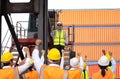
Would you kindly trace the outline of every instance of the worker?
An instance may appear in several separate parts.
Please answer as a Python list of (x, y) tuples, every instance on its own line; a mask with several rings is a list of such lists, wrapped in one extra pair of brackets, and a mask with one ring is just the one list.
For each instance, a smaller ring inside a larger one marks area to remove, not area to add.
[(116, 67), (116, 62), (114, 58), (112, 56), (112, 52), (109, 52), (104, 55), (108, 58), (109, 61), (109, 64), (107, 68), (107, 69), (112, 70), (112, 75), (113, 73), (112, 77), (114, 77), (111, 79), (115, 79), (115, 75)]
[(66, 35), (66, 33), (63, 29), (63, 25), (62, 22), (58, 21), (60, 22), (57, 22), (57, 29), (53, 30), (52, 28), (51, 35), (53, 39), (53, 47), (58, 49), (60, 52), (61, 57), (62, 55), (62, 49), (64, 49), (65, 45), (68, 44), (68, 39)]
[(110, 52), (106, 52), (104, 49), (102, 50), (103, 54), (104, 55), (108, 58), (109, 62), (109, 66), (106, 68), (112, 70), (112, 72), (113, 76), (112, 74), (113, 79), (115, 79), (115, 75), (116, 67), (116, 62), (112, 55), (112, 52), (108, 51)]
[(39, 54), (39, 49), (38, 49), (40, 44), (42, 43), (41, 40), (37, 39), (36, 41), (36, 45), (32, 53), (32, 59), (33, 57), (35, 67), (40, 77), (40, 79), (64, 79), (62, 78), (67, 79), (67, 71), (60, 68), (59, 63), (60, 65), (60, 60), (61, 58), (59, 50), (55, 48), (50, 49), (47, 55), (48, 60), (47, 58), (48, 64), (49, 65), (45, 65), (44, 62), (44, 57), (45, 51), (43, 50), (41, 51), (42, 55), (40, 59)]
[(27, 52), (27, 57), (25, 61), (25, 64), (22, 65), (17, 67), (13, 67), (13, 55), (9, 52), (2, 53), (4, 54), (1, 56), (1, 62), (2, 62), (4, 66), (3, 65), (3, 69), (0, 69), (0, 79), (20, 79), (19, 75), (21, 74), (33, 64), (33, 62), (31, 58), (30, 59), (29, 49), (28, 48), (26, 54)]
[(74, 57), (75, 58), (70, 59), (70, 65), (71, 67), (69, 71), (68, 69), (68, 74), (70, 79), (83, 79), (82, 74), (82, 69), (80, 67), (80, 63), (78, 58)]
[(87, 63), (87, 56), (85, 56), (85, 60), (83, 66), (83, 68), (82, 75), (84, 79), (89, 79), (89, 76)]
[(93, 79), (112, 79), (112, 71), (107, 69), (108, 65), (109, 65), (109, 61), (107, 57), (106, 56), (102, 56), (98, 61), (98, 66), (100, 67), (100, 71), (97, 72), (93, 74)]
[[(83, 79), (82, 74), (83, 65), (84, 61), (83, 60), (81, 55), (80, 57), (80, 53), (77, 53), (77, 56), (70, 58), (70, 67), (68, 71), (68, 78), (71, 79)], [(62, 50), (62, 55), (60, 67), (63, 68), (64, 64), (64, 50)]]
[[(22, 79), (39, 79), (38, 73), (37, 72), (34, 67), (34, 64), (30, 67), (31, 68), (26, 71), (21, 75)], [(21, 65), (25, 63), (24, 61), (23, 61), (18, 64)], [(25, 52), (28, 50), (25, 48), (22, 50)], [(26, 54), (23, 56), (27, 57)]]

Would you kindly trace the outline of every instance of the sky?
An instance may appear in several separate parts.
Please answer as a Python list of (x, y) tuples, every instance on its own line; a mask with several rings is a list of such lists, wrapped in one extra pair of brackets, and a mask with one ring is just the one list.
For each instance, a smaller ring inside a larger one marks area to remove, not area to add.
[[(120, 9), (120, 4), (119, 2), (120, 0), (48, 0), (48, 9)], [(15, 26), (17, 21), (28, 21), (28, 18), (29, 14), (14, 14), (10, 15), (12, 16), (13, 25)], [(2, 20), (2, 36), (1, 34), (2, 38), (2, 42), (3, 40), (3, 39), (8, 29), (8, 27), (3, 17)], [(18, 3), (18, 1), (23, 2), (21, 1), (28, 2), (31, 0), (10, 0), (10, 2), (14, 2), (13, 3), (17, 1)], [(23, 27), (27, 29), (27, 24), (23, 24), (25, 26)], [(10, 47), (11, 43), (10, 41), (8, 44), (8, 47)], [(10, 35), (10, 33), (9, 33), (7, 37), (11, 36)], [(4, 46), (6, 43), (6, 42), (2, 45)], [(4, 40), (7, 41), (7, 38)]]
[[(120, 8), (120, 5), (119, 0), (48, 0), (48, 8), (51, 9), (101, 9), (101, 8), (103, 9), (108, 8), (106, 9), (110, 8), (108, 9), (113, 8)], [(28, 2), (31, 0), (11, 0), (9, 1), (14, 3), (15, 2), (24, 2), (22, 1), (27, 2)]]
[(52, 8), (57, 9), (107, 9), (120, 8), (120, 5), (119, 0), (48, 0), (48, 8), (50, 9), (54, 9)]

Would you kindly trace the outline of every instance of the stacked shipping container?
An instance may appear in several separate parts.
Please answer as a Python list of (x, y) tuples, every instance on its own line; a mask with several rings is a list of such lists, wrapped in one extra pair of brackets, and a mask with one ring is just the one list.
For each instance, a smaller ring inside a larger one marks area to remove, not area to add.
[(120, 41), (120, 10), (64, 10), (59, 13), (59, 20), (62, 21), (64, 26), (70, 26), (74, 25), (75, 29), (75, 31), (74, 36), (75, 34), (74, 50), (77, 52), (81, 52), (82, 56), (87, 55), (88, 55), (88, 61), (97, 61), (102, 54), (102, 49), (113, 52), (113, 55), (118, 62), (120, 59)]

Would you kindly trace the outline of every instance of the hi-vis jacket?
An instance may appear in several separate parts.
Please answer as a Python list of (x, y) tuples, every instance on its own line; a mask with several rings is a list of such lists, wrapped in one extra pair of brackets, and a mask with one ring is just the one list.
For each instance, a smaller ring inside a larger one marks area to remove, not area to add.
[(69, 75), (68, 79), (84, 79), (82, 77), (82, 73), (80, 72), (83, 72), (79, 69), (75, 70), (68, 70), (68, 77)]
[(82, 75), (83, 79), (89, 79), (89, 74), (87, 70), (86, 69), (82, 71)]
[(39, 77), (37, 71), (33, 70), (31, 71), (30, 71), (22, 75), (23, 79), (39, 79)]
[(0, 79), (21, 79), (19, 77), (18, 68), (16, 67), (14, 68), (10, 68), (0, 69)]
[(54, 45), (60, 45), (65, 46), (65, 39), (64, 30), (61, 30), (60, 32), (57, 30), (55, 30)]
[(67, 71), (55, 66), (50, 66), (44, 65), (41, 67), (40, 74), (40, 79), (67, 79), (67, 75), (68, 77), (67, 72)]
[(106, 73), (104, 77), (102, 76), (100, 71), (93, 74), (93, 79), (112, 79), (112, 74), (111, 70), (106, 70)]

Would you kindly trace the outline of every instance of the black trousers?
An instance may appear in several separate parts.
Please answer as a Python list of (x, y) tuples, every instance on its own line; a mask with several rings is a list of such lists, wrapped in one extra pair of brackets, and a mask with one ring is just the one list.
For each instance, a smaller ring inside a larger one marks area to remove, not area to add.
[(60, 52), (61, 58), (62, 56), (62, 48), (63, 50), (65, 46), (58, 45), (54, 45), (54, 48), (57, 48)]

